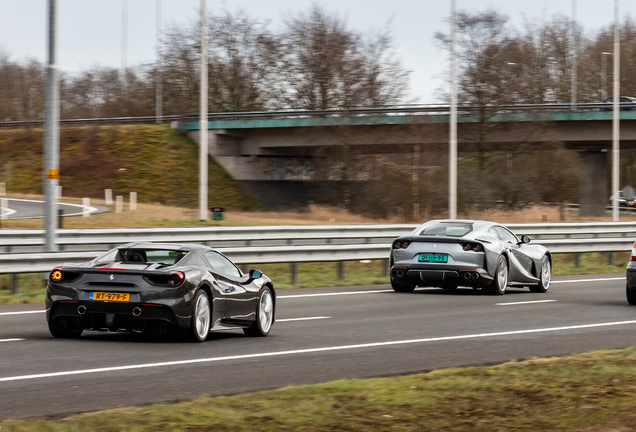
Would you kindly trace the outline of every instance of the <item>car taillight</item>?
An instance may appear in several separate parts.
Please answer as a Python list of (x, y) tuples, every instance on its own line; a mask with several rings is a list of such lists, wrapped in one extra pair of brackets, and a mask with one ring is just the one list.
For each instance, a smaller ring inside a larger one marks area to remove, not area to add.
[(465, 251), (469, 251), (471, 250), (475, 252), (481, 252), (483, 249), (483, 245), (479, 243), (462, 243), (461, 245), (463, 250)]
[(169, 276), (168, 281), (171, 286), (176, 287), (180, 286), (184, 282), (185, 278), (184, 274), (181, 272), (176, 272), (174, 273), (173, 273)]
[(393, 249), (404, 249), (408, 248), (411, 243), (411, 241), (405, 240), (396, 240), (393, 244)]
[(54, 268), (51, 272), (49, 278), (50, 276), (50, 280), (54, 282), (58, 282), (62, 281), (63, 277), (63, 274), (61, 268)]
[(636, 243), (635, 241), (632, 251), (630, 261), (636, 261)]

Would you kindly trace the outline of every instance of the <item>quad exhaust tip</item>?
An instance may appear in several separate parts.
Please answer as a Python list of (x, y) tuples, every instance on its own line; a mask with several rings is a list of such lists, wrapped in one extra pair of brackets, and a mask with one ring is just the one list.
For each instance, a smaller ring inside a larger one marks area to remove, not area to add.
[(77, 311), (79, 315), (84, 315), (87, 311), (86, 307), (84, 305), (80, 305), (79, 307), (78, 305)]
[(140, 316), (142, 312), (141, 308), (137, 307), (135, 307), (132, 311), (132, 315), (136, 317)]
[(479, 278), (479, 273), (475, 272), (465, 272), (464, 274), (463, 272), (463, 277), (465, 280), (469, 280), (471, 279), (475, 280)]
[(404, 275), (404, 270), (400, 269), (395, 270), (395, 269), (391, 271), (391, 276), (395, 278), (402, 278)]

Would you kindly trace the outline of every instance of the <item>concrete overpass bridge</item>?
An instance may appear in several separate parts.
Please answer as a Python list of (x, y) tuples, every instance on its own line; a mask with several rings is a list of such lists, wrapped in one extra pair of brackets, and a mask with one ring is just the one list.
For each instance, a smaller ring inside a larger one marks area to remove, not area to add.
[[(209, 154), (228, 171), (230, 175), (257, 196), (270, 197), (263, 202), (270, 206), (292, 201), (293, 192), (303, 188), (303, 184), (337, 179), (337, 163), (329, 163), (335, 153), (347, 146), (350, 154), (390, 154), (411, 153), (417, 144), (421, 152), (447, 152), (449, 137), (449, 113), (421, 110), (412, 113), (406, 109), (370, 110), (345, 111), (212, 114), (208, 123)], [(490, 118), (484, 142), (490, 150), (509, 150), (523, 144), (540, 146), (546, 143), (560, 142), (580, 152), (586, 175), (582, 176), (581, 189), (581, 215), (603, 215), (610, 193), (608, 159), (612, 145), (612, 111), (598, 111), (599, 105), (590, 105), (579, 111), (566, 111), (566, 106), (548, 106), (550, 110), (540, 109), (534, 106), (511, 107)], [(474, 153), (477, 149), (476, 141), (481, 125), (475, 115), (466, 113), (458, 115), (458, 150), (460, 155)], [(621, 111), (621, 149), (636, 147), (636, 111)], [(175, 126), (198, 142), (199, 126), (197, 122), (178, 122)], [(297, 201), (302, 199), (302, 190)]]

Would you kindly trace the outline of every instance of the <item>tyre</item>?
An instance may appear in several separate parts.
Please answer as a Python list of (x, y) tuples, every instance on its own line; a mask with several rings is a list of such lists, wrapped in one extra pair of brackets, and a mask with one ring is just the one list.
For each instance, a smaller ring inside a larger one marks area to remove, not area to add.
[(260, 293), (258, 307), (256, 313), (256, 320), (251, 326), (243, 329), (244, 333), (248, 336), (257, 337), (262, 337), (267, 336), (271, 329), (275, 316), (275, 307), (273, 295), (269, 287), (263, 287)]
[(494, 279), (490, 287), (490, 292), (495, 295), (503, 295), (506, 290), (508, 282), (508, 264), (506, 259), (502, 254), (498, 260)]
[(394, 291), (398, 292), (407, 293), (413, 292), (415, 288), (415, 285), (411, 283), (405, 282), (400, 282), (393, 280), (391, 280), (391, 285)]
[(626, 287), (626, 296), (627, 300), (630, 305), (636, 305), (636, 290)]
[(68, 324), (65, 320), (61, 319), (54, 319), (50, 321), (49, 320), (48, 324), (51, 335), (57, 338), (74, 339), (80, 337), (83, 331), (82, 329), (78, 329)]
[(202, 342), (206, 340), (210, 330), (211, 312), (210, 302), (207, 293), (203, 290), (199, 290), (195, 295), (193, 302), (193, 309), (190, 328), (186, 333), (187, 338), (196, 342)]
[(531, 286), (530, 289), (531, 292), (544, 293), (548, 291), (550, 285), (551, 279), (551, 266), (550, 261), (547, 255), (542, 258), (541, 262), (541, 266), (539, 278), (539, 284), (536, 286)]

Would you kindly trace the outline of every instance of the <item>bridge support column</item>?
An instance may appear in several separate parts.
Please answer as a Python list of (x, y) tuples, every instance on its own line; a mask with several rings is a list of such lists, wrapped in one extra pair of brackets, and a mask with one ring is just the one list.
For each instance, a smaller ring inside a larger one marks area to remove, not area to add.
[(580, 216), (601, 216), (605, 215), (609, 198), (607, 186), (608, 171), (607, 162), (607, 153), (600, 150), (588, 150), (580, 152), (583, 170), (583, 174), (580, 183)]

